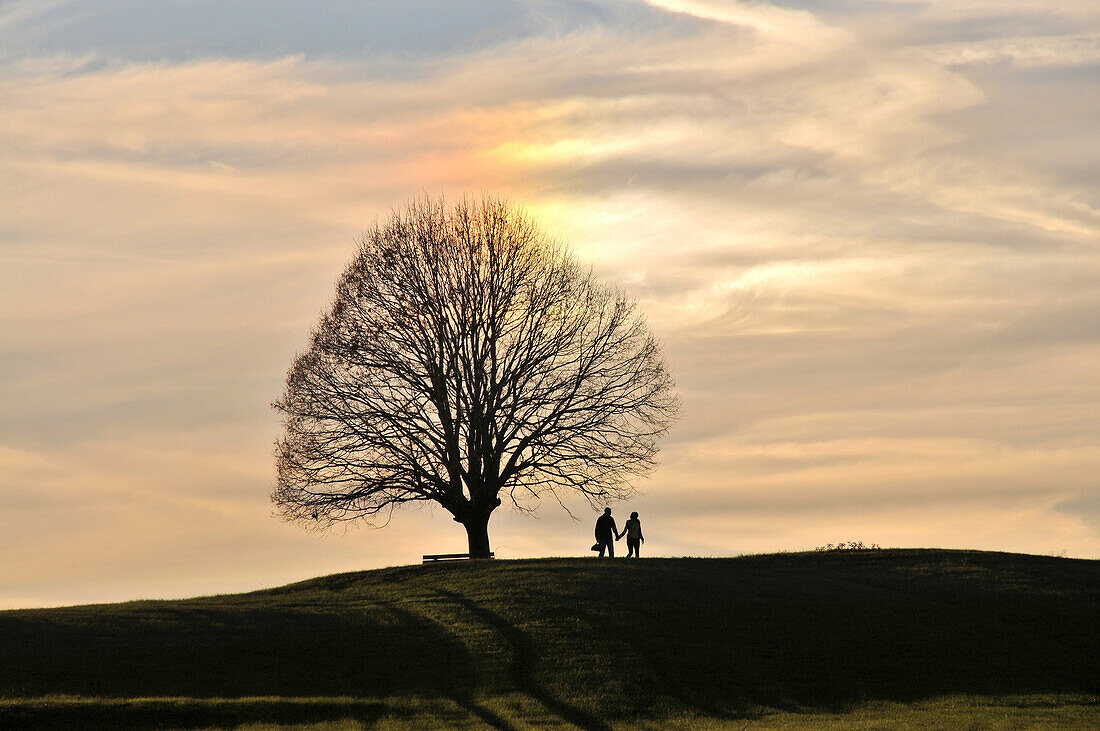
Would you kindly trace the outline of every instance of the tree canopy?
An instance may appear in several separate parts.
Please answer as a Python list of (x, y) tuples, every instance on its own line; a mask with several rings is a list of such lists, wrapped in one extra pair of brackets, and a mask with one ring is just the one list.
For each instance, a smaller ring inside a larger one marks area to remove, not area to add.
[(505, 500), (521, 510), (534, 510), (543, 499), (579, 495), (594, 504), (631, 495), (635, 479), (653, 468), (658, 441), (678, 413), (678, 400), (658, 345), (630, 297), (597, 281), (565, 248), (516, 207), (491, 197), (452, 204), (426, 199), (413, 202), (367, 232), (337, 285), (333, 303), (314, 329), (308, 349), (296, 357), (275, 408), (283, 414), (285, 430), (276, 447), (277, 484), (271, 498), (285, 518), (322, 528), (341, 521), (378, 518), (404, 502), (435, 501), (467, 529), (470, 554), (481, 558), (490, 552), (487, 527), (490, 514)]

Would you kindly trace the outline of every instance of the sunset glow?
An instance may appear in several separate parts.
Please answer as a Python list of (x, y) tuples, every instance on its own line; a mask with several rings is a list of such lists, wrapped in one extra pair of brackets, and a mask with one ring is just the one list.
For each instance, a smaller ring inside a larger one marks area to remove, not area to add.
[[(641, 498), (615, 508), (643, 514), (649, 555), (723, 555), (808, 548), (848, 539), (893, 546), (956, 547), (1100, 557), (1100, 134), (1100, 6), (1092, 0), (767, 3), (726, 0), (601, 0), (591, 3), (299, 3), (22, 0), (0, 6), (0, 609), (247, 590), (339, 571), (417, 562), (426, 553), (463, 549), (463, 532), (442, 510), (406, 510), (385, 529), (316, 536), (271, 517), (272, 445), (280, 425), (270, 407), (364, 228), (415, 196), (499, 194), (525, 207), (599, 275), (634, 296), (662, 344), (685, 404)], [(490, 526), (500, 557), (584, 555), (590, 541), (591, 509), (571, 503), (579, 522), (549, 503), (534, 518), (501, 508)]]

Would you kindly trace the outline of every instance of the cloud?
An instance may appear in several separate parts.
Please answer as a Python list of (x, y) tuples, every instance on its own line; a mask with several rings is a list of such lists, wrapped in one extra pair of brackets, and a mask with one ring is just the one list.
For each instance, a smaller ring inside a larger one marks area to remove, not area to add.
[(762, 3), (736, 2), (725, 2), (714, 0), (646, 0), (650, 5), (675, 13), (681, 13), (734, 26), (747, 28), (764, 37), (777, 39), (793, 44), (820, 42), (829, 39), (837, 39), (842, 35), (840, 31), (821, 22), (811, 12), (773, 6)]
[[(220, 42), (204, 49), (129, 30), (103, 31), (113, 9), (6, 5), (0, 30), (25, 40), (0, 62), (0, 181), (7, 203), (0, 211), (0, 470), (0, 531), (15, 536), (0, 576), (2, 601), (58, 602), (241, 587), (352, 567), (401, 563), (461, 545), (461, 531), (440, 511), (411, 511), (385, 530), (324, 541), (269, 518), (270, 444), (278, 428), (268, 408), (363, 227), (415, 194), (496, 191), (525, 205), (607, 279), (635, 294), (662, 341), (685, 398), (685, 421), (669, 436), (662, 466), (635, 504), (652, 526), (654, 552), (715, 554), (798, 548), (856, 538), (891, 545), (948, 545), (1100, 555), (1092, 508), (1100, 431), (1095, 373), (1100, 276), (1093, 97), (1089, 93), (1098, 20), (1089, 3), (1059, 5), (1034, 27), (1040, 4), (841, 6), (815, 9), (679, 0), (653, 3), (540, 4), (455, 36), (438, 49), (395, 37), (393, 48), (319, 50), (322, 37), (289, 31), (265, 48), (258, 19), (217, 20)], [(540, 521), (504, 513), (493, 520), (501, 555), (575, 553), (589, 531), (550, 505)], [(244, 6), (203, 4), (210, 20)]]
[(1007, 62), (1019, 68), (1030, 69), (1048, 67), (1068, 67), (1095, 64), (1100, 61), (1100, 35), (1090, 34), (1078, 34), (1067, 36), (1039, 37), (1000, 39), (974, 43), (956, 43), (925, 47), (926, 52), (938, 62), (952, 66), (958, 65), (987, 64)]

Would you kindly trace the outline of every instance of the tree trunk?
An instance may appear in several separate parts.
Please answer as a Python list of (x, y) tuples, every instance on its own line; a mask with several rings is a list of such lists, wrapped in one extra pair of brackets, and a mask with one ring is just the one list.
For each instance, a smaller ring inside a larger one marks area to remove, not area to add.
[(489, 514), (483, 516), (477, 515), (473, 516), (462, 522), (468, 533), (469, 554), (471, 558), (490, 558), (490, 546), (488, 534), (488, 529)]

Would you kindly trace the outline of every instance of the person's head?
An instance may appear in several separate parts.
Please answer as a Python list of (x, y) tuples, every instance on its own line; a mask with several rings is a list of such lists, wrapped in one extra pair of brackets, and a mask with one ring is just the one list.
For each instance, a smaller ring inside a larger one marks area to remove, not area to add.
[(605, 507), (604, 513), (605, 515), (609, 515), (612, 513), (612, 509), (609, 507)]
[(636, 511), (631, 513), (630, 518), (634, 520), (638, 519), (639, 515)]

